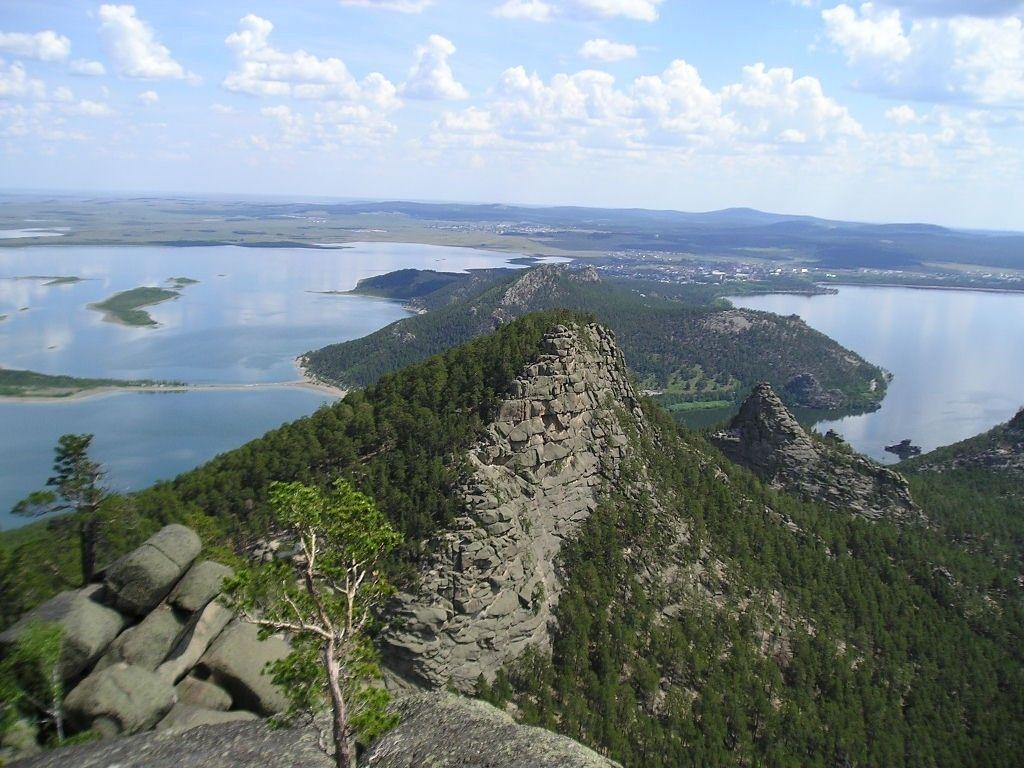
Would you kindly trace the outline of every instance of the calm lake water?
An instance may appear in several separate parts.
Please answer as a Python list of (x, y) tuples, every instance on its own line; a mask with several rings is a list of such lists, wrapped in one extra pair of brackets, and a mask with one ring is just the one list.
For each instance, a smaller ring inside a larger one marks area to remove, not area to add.
[[(362, 278), (408, 267), (455, 271), (508, 265), (509, 255), (470, 249), (403, 244), (355, 244), (347, 248), (299, 249), (221, 247), (35, 247), (0, 250), (0, 322), (0, 367), (91, 377), (160, 379), (206, 384), (248, 384), (299, 380), (293, 359), (305, 351), (370, 333), (408, 314), (397, 303), (373, 298), (319, 293), (350, 290)], [(110, 485), (120, 490), (140, 489), (156, 480), (171, 477), (286, 422), (308, 414), (332, 398), (310, 390), (268, 387), (249, 391), (197, 391), (182, 393), (121, 393), (65, 402), (0, 402), (0, 528), (23, 523), (7, 513), (14, 503), (46, 483), (57, 438), (67, 432), (94, 432), (95, 457), (108, 467)], [(158, 327), (130, 327), (106, 321), (86, 305), (138, 286), (164, 286), (176, 276), (200, 281), (182, 288), (179, 298), (146, 308)], [(81, 278), (81, 282), (45, 285), (57, 276)]]
[(835, 429), (857, 450), (885, 463), (899, 460), (882, 449), (907, 437), (926, 451), (973, 436), (1011, 418), (1024, 403), (1024, 299), (1023, 294), (870, 287), (839, 287), (839, 294), (808, 297), (784, 294), (730, 298), (736, 306), (801, 316), (807, 323), (894, 374), (880, 411), (816, 424), (818, 431)]

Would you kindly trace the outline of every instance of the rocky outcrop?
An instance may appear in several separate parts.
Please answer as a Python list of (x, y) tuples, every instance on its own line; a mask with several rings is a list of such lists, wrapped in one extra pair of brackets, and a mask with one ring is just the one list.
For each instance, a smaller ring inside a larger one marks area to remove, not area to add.
[(540, 728), (519, 725), (507, 714), (484, 702), (466, 699), (449, 693), (415, 694), (401, 701), (397, 708), (402, 720), (401, 724), (372, 745), (360, 762), (361, 768), (465, 768), (469, 766), (486, 766), (490, 768), (614, 768), (619, 765), (573, 740)]
[[(369, 747), (359, 763), (360, 768), (466, 768), (473, 766), (492, 768), (615, 768), (617, 764), (572, 740), (539, 728), (517, 725), (510, 716), (486, 703), (464, 699), (448, 693), (417, 694), (396, 705), (402, 723)], [(238, 768), (332, 768), (333, 758), (321, 751), (315, 727), (280, 729), (259, 721), (196, 725), (201, 721), (223, 720), (238, 713), (205, 713), (176, 706), (175, 723), (161, 724), (156, 732), (52, 750), (18, 761), (11, 768)], [(191, 726), (184, 737), (176, 725)]]
[(450, 684), (461, 690), (470, 690), (481, 673), (486, 679), (529, 646), (548, 644), (549, 623), (563, 584), (554, 564), (561, 545), (595, 509), (600, 488), (616, 478), (629, 443), (625, 428), (644, 429), (643, 417), (611, 332), (594, 324), (583, 327), (557, 327), (545, 339), (546, 353), (512, 382), (509, 397), (499, 404), (496, 418), (467, 458), (473, 473), (461, 492), (464, 513), (426, 548), (432, 553), (422, 569), (418, 591), (399, 595), (393, 630), (384, 638), (386, 666), (400, 677), (418, 686), (438, 687)]
[(177, 731), (203, 724), (274, 714), (287, 706), (283, 695), (262, 672), (266, 663), (288, 654), (288, 644), (277, 636), (260, 643), (254, 626), (232, 621), (234, 613), (217, 599), (224, 578), (231, 575), (231, 568), (209, 561), (194, 562), (200, 550), (199, 537), (188, 528), (174, 524), (163, 529), (108, 569), (104, 582), (61, 594), (29, 613), (0, 636), (0, 646), (14, 644), (31, 624), (40, 621), (60, 624), (63, 632), (64, 647), (60, 670), (67, 692), (65, 706), (71, 731), (93, 730), (104, 736), (132, 734), (156, 726)]
[(1024, 475), (1024, 407), (1009, 422), (999, 425), (983, 434), (937, 450), (911, 462), (916, 471), (940, 471), (965, 469), (1012, 473), (1016, 475)]
[(772, 486), (785, 489), (840, 510), (847, 510), (871, 520), (883, 518), (903, 521), (920, 517), (921, 513), (913, 501), (906, 481), (900, 474), (855, 453), (844, 444), (832, 443), (811, 435), (804, 430), (768, 384), (762, 383), (756, 386), (726, 430), (712, 435), (712, 442), (732, 461), (747, 467)]
[(170, 525), (165, 527), (140, 547), (127, 555), (112, 566), (107, 572), (105, 583), (113, 605), (121, 612), (140, 617), (149, 612), (163, 599), (179, 580), (200, 552), (201, 543), (197, 534), (189, 528), (179, 525)]
[(127, 618), (103, 603), (104, 591), (102, 585), (91, 585), (83, 589), (63, 592), (25, 615), (15, 624), (0, 635), (0, 647), (11, 645), (18, 641), (24, 632), (35, 623), (57, 624), (62, 628), (63, 642), (60, 664), (60, 673), (64, 681), (72, 680), (94, 664), (129, 622)]
[(783, 388), (789, 402), (802, 407), (821, 410), (832, 410), (841, 408), (846, 403), (846, 396), (838, 389), (826, 390), (816, 377), (811, 373), (805, 372), (795, 376), (786, 382)]
[(333, 768), (335, 762), (319, 749), (316, 729), (276, 729), (261, 721), (204, 726), (191, 729), (184, 738), (179, 730), (171, 729), (47, 751), (36, 756), (12, 764), (11, 768), (164, 768), (306, 768)]

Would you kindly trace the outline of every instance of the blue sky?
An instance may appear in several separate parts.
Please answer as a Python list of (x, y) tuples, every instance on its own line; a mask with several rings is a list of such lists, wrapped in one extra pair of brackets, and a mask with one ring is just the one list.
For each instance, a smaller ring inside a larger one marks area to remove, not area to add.
[(917, 220), (960, 226), (1024, 229), (1024, 3), (1013, 0), (882, 0), (865, 4), (785, 0), (759, 2), (675, 0), (304, 0), (300, 2), (143, 2), (127, 5), (41, 0), (0, 0), (0, 188), (366, 197), (671, 208), (696, 211), (735, 206), (872, 221)]

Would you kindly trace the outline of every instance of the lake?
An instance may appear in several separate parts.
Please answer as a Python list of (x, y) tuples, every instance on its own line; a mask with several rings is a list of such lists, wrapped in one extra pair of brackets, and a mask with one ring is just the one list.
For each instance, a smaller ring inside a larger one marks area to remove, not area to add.
[[(171, 380), (202, 384), (239, 385), (296, 382), (300, 377), (293, 360), (304, 351), (366, 335), (408, 314), (396, 301), (323, 293), (350, 290), (362, 278), (409, 267), (450, 271), (508, 266), (512, 255), (462, 248), (373, 242), (328, 249), (213, 247), (53, 247), (0, 248), (0, 325), (0, 367), (88, 377)], [(67, 401), (41, 402), (0, 401), (0, 528), (25, 522), (8, 514), (10, 507), (29, 492), (44, 487), (57, 438), (64, 433), (94, 432), (94, 456), (109, 469), (109, 485), (120, 491), (134, 490), (176, 475), (287, 422), (308, 414), (333, 397), (306, 388), (264, 386), (246, 391), (213, 390), (178, 393), (124, 392)], [(199, 281), (180, 288), (179, 298), (146, 308), (158, 327), (131, 327), (107, 321), (87, 305), (139, 286), (166, 286), (176, 276)], [(79, 282), (46, 285), (55, 277), (77, 277)]]
[(892, 463), (899, 460), (883, 448), (908, 437), (925, 451), (976, 435), (1012, 417), (1024, 403), (1024, 294), (985, 292), (848, 286), (833, 295), (805, 296), (786, 294), (730, 298), (734, 305), (786, 315), (797, 314), (811, 325), (894, 375), (879, 411), (815, 424), (820, 432), (835, 428), (855, 449), (881, 462)]

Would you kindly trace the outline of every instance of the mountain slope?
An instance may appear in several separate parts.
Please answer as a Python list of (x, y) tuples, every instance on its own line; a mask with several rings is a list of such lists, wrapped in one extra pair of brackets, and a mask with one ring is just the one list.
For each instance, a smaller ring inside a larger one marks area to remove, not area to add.
[(542, 266), (523, 273), (479, 275), (456, 296), (444, 291), (441, 301), (429, 294), (416, 296), (417, 306), (432, 306), (426, 314), (406, 318), (364, 338), (311, 351), (302, 357), (303, 366), (317, 378), (349, 387), (366, 386), (380, 376), (482, 334), (530, 311), (558, 308), (587, 311), (614, 330), (636, 376), (646, 388), (666, 391), (666, 402), (736, 401), (758, 380), (769, 380), (794, 405), (827, 409), (870, 409), (884, 397), (886, 382), (883, 372), (796, 318), (755, 311), (694, 306), (637, 293), (624, 286), (602, 282), (594, 269), (574, 271), (552, 266)]
[[(403, 591), (393, 615), (407, 619), (383, 637), (384, 663), (409, 683), (470, 688), (498, 704), (514, 703), (520, 720), (559, 731), (628, 766), (729, 765), (1014, 765), (1024, 743), (1024, 612), (1016, 572), (929, 525), (866, 522), (852, 510), (799, 499), (768, 487), (648, 401), (637, 402), (612, 336), (585, 316), (552, 312), (525, 316), (469, 343), (400, 372), (132, 500), (138, 517), (172, 519), (207, 513), (241, 548), (269, 532), (263, 509), (268, 481), (295, 479), (323, 484), (340, 475), (372, 495), (409, 541), (393, 570)], [(44, 572), (63, 549), (56, 538), (26, 566)], [(981, 515), (973, 527), (988, 541), (1002, 536), (993, 520)], [(943, 517), (922, 501), (928, 520)]]

